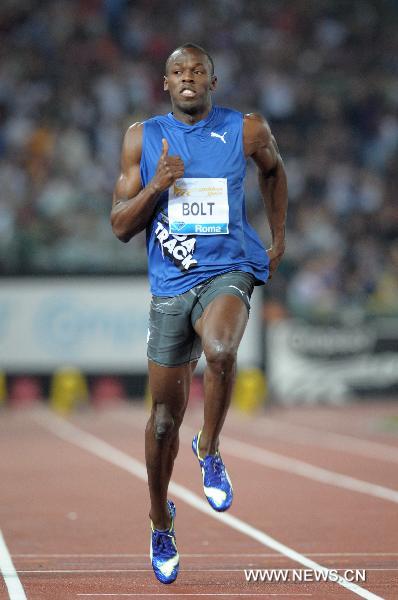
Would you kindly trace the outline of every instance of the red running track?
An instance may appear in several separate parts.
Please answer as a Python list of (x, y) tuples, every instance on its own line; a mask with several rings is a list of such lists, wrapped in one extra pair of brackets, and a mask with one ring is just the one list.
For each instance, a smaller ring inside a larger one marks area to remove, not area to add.
[[(44, 408), (28, 411), (3, 410), (0, 414), (0, 527), (4, 540), (0, 548), (0, 599), (61, 600), (144, 598), (254, 598), (311, 598), (316, 600), (340, 598), (398, 598), (398, 435), (391, 426), (397, 413), (397, 402), (357, 404), (341, 408), (274, 408), (253, 417), (230, 412), (221, 440), (221, 450), (234, 484), (235, 500), (226, 518), (213, 513), (203, 499), (200, 471), (190, 448), (191, 436), (201, 425), (201, 409), (197, 406), (189, 407), (182, 435), (170, 496), (177, 504), (176, 532), (182, 567), (176, 584), (164, 586), (155, 581), (148, 559), (149, 533), (147, 486), (145, 481), (143, 432), (147, 414), (140, 404), (107, 412), (85, 412), (63, 421)], [(348, 569), (366, 570), (366, 579), (350, 590), (339, 582), (315, 582), (317, 565), (338, 570), (340, 577)], [(244, 569), (280, 569), (290, 581), (246, 582)], [(6, 565), (10, 557), (15, 573)], [(295, 575), (308, 581), (291, 581)], [(23, 591), (12, 588), (19, 581)]]

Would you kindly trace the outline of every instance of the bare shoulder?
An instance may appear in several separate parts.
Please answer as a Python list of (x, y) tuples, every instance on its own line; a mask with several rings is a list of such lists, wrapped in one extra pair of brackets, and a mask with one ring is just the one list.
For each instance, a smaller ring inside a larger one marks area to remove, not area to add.
[(259, 113), (249, 113), (244, 115), (243, 132), (243, 137), (245, 150), (245, 154), (249, 156), (259, 148), (259, 146), (267, 146), (272, 140), (272, 134), (268, 123), (264, 117)]
[(129, 126), (126, 133), (133, 135), (142, 134), (143, 122), (135, 122)]
[(124, 142), (129, 145), (136, 145), (138, 144), (142, 146), (143, 128), (143, 122), (135, 122), (129, 126), (125, 134)]
[(252, 122), (253, 121), (261, 123), (266, 123), (266, 121), (263, 115), (259, 113), (253, 112), (252, 113), (248, 113), (244, 114), (244, 120)]
[(266, 138), (270, 141), (272, 136), (270, 127), (268, 123), (264, 117), (259, 113), (248, 113), (244, 115), (244, 132), (252, 135), (261, 136), (262, 139)]
[(122, 156), (122, 160), (131, 163), (136, 163), (140, 161), (141, 157), (142, 150), (143, 128), (143, 122), (136, 122), (129, 126), (125, 134), (123, 143)]

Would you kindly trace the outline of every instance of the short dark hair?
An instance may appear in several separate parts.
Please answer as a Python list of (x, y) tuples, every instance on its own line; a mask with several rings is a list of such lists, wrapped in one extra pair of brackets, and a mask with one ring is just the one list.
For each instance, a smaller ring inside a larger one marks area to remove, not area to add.
[(207, 58), (211, 66), (211, 74), (213, 77), (214, 73), (214, 62), (212, 56), (202, 47), (196, 44), (192, 43), (186, 43), (173, 50), (173, 51), (166, 60), (165, 67), (166, 74), (167, 72), (168, 67), (171, 57), (175, 52), (191, 48), (199, 51), (204, 54)]

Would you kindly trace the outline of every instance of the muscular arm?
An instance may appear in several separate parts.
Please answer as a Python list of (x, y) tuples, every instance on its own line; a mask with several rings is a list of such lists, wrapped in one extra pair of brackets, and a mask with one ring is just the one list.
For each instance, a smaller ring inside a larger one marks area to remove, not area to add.
[(111, 221), (113, 232), (122, 242), (127, 242), (135, 235), (145, 228), (151, 217), (160, 193), (151, 182), (142, 190), (140, 171), (140, 165), (142, 146), (142, 124), (137, 123), (129, 127), (125, 135), (121, 157), (121, 172), (115, 186), (111, 214)]
[(249, 114), (244, 116), (244, 127), (243, 134), (245, 155), (252, 157), (258, 167), (259, 184), (270, 227), (272, 238), (272, 245), (268, 252), (270, 260), (270, 277), (277, 268), (285, 249), (285, 228), (288, 198), (287, 193), (287, 180), (282, 160), (275, 140), (266, 121), (261, 115)]
[(111, 221), (113, 232), (122, 242), (127, 242), (146, 227), (152, 216), (158, 200), (162, 192), (168, 188), (176, 179), (183, 176), (184, 168), (182, 160), (176, 156), (168, 156), (168, 144), (166, 139), (162, 140), (163, 149), (160, 156), (155, 175), (148, 185), (142, 188), (140, 173), (140, 164), (142, 149), (142, 123), (136, 123), (127, 130), (124, 140), (121, 157), (121, 172), (115, 186), (111, 214)]

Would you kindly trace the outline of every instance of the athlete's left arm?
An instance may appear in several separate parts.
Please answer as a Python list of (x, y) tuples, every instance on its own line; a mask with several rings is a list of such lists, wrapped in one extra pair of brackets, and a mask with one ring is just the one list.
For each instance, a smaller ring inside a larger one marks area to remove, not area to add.
[(259, 114), (251, 113), (244, 116), (243, 137), (245, 155), (252, 157), (258, 167), (259, 184), (269, 222), (272, 238), (272, 246), (267, 250), (270, 260), (270, 278), (279, 265), (285, 250), (285, 229), (288, 199), (287, 180), (283, 163), (274, 137), (266, 120)]

